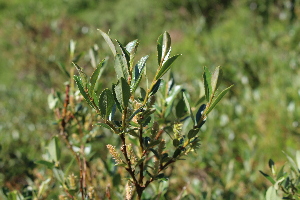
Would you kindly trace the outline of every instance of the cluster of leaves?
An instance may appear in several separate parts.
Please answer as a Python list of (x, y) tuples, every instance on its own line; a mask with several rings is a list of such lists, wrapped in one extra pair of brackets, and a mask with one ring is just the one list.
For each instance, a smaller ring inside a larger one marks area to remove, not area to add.
[[(138, 198), (141, 198), (143, 192), (148, 185), (156, 180), (167, 180), (163, 172), (172, 163), (173, 163), (189, 152), (196, 150), (199, 146), (199, 139), (197, 134), (206, 120), (207, 116), (227, 92), (230, 87), (224, 90), (216, 97), (216, 92), (220, 83), (221, 71), (218, 66), (212, 75), (205, 67), (204, 77), (205, 95), (206, 104), (202, 104), (194, 116), (186, 93), (182, 90), (181, 86), (174, 86), (174, 80), (171, 78), (168, 83), (164, 82), (162, 78), (169, 70), (174, 61), (180, 56), (178, 55), (170, 57), (171, 47), (171, 40), (170, 35), (166, 32), (159, 37), (157, 46), (158, 56), (158, 68), (154, 77), (149, 85), (145, 67), (148, 56), (143, 57), (134, 65), (134, 60), (139, 42), (135, 40), (124, 46), (117, 40), (121, 53), (117, 52), (116, 47), (109, 36), (101, 30), (99, 30), (113, 53), (115, 62), (114, 66), (118, 79), (117, 83), (112, 85), (112, 89), (105, 88), (99, 94), (99, 90), (94, 89), (104, 62), (104, 59), (97, 67), (90, 78), (84, 73), (81, 67), (74, 63), (74, 64), (80, 76), (74, 75), (74, 78), (80, 92), (86, 101), (96, 112), (101, 117), (97, 125), (101, 126), (110, 130), (114, 133), (118, 135), (121, 141), (120, 151), (111, 145), (106, 145), (110, 153), (118, 166), (124, 167), (129, 176), (129, 183), (134, 186)], [(186, 109), (188, 115), (192, 120), (193, 128), (186, 132), (182, 132), (182, 123), (187, 117), (185, 111)], [(175, 107), (176, 121), (166, 121), (172, 113), (173, 107)], [(160, 88), (164, 88), (164, 93), (166, 95), (159, 99), (156, 94)], [(140, 87), (140, 83), (144, 74), (146, 78), (146, 89)], [(167, 150), (166, 145), (169, 141), (174, 147)], [(172, 133), (167, 131), (173, 127)], [(169, 137), (163, 137), (168, 132)], [(175, 101), (178, 103), (174, 106)], [(156, 103), (163, 101), (163, 103)]]
[(300, 150), (296, 151), (296, 159), (294, 159), (288, 155), (286, 154), (287, 158), (289, 162), (289, 168), (287, 171), (285, 165), (282, 166), (278, 172), (276, 169), (275, 164), (273, 160), (271, 158), (269, 161), (269, 166), (272, 173), (272, 176), (269, 175), (261, 171), (262, 175), (268, 179), (272, 184), (267, 191), (266, 196), (266, 200), (274, 200), (281, 199), (280, 196), (284, 198), (282, 199), (299, 200), (300, 198)]

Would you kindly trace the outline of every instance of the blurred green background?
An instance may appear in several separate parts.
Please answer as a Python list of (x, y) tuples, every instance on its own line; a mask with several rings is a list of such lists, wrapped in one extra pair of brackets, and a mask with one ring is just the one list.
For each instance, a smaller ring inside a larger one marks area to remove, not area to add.
[(0, 5), (0, 147), (0, 185), (11, 189), (20, 189), (29, 184), (28, 180), (38, 179), (37, 172), (41, 167), (33, 162), (42, 158), (42, 153), (50, 138), (57, 133), (57, 127), (53, 125), (54, 117), (47, 104), (47, 98), (52, 88), (63, 89), (64, 78), (58, 66), (60, 62), (71, 66), (68, 56), (68, 46), (71, 39), (77, 42), (76, 53), (85, 52), (82, 60), (94, 44), (98, 45), (103, 58), (109, 54), (109, 49), (96, 29), (109, 30), (111, 37), (125, 43), (137, 38), (140, 40), (140, 55), (150, 54), (149, 66), (156, 61), (156, 39), (163, 31), (168, 31), (172, 38), (172, 54), (182, 53), (183, 55), (173, 68), (176, 81), (187, 89), (196, 100), (199, 96), (199, 84), (203, 71), (203, 66), (208, 66), (211, 70), (220, 64), (224, 71), (223, 88), (232, 84), (236, 85), (211, 115), (201, 136), (202, 145), (198, 153), (177, 164), (177, 170), (173, 172), (168, 194), (170, 198), (177, 196), (184, 187), (196, 196), (208, 195), (212, 199), (263, 199), (268, 183), (257, 170), (266, 170), (269, 157), (283, 165), (286, 160), (282, 150), (293, 154), (295, 149), (299, 149), (300, 135), (300, 55), (300, 2), (293, 0), (159, 0), (38, 0), (15, 0), (5, 1), (1, 0)]

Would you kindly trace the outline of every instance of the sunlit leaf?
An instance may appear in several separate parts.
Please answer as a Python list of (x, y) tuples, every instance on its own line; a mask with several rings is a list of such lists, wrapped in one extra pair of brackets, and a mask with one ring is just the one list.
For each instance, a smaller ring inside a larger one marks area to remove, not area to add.
[(178, 55), (176, 55), (170, 58), (166, 61), (165, 61), (163, 65), (159, 70), (155, 78), (157, 80), (161, 78), (170, 68), (172, 64), (180, 55), (179, 53)]
[(129, 71), (128, 70), (127, 64), (125, 59), (121, 54), (117, 54), (115, 57), (115, 65), (114, 65), (117, 76), (119, 78), (123, 77), (124, 78), (127, 80), (128, 80)]
[(105, 62), (105, 60), (102, 60), (94, 71), (90, 79), (90, 86), (89, 91), (91, 95), (94, 91), (95, 85), (100, 73), (100, 71), (103, 66)]
[(116, 97), (118, 101), (122, 107), (123, 109), (128, 106), (129, 99), (131, 95), (130, 90), (130, 88), (126, 80), (122, 77), (121, 78), (115, 87), (115, 91)]
[(217, 97), (212, 104), (211, 104), (206, 112), (206, 115), (208, 115), (211, 111), (218, 103), (224, 96), (229, 90), (233, 85), (231, 85), (231, 86), (222, 91)]
[(101, 34), (103, 38), (104, 38), (112, 52), (115, 57), (117, 52), (117, 50), (116, 52), (115, 46), (111, 39), (106, 33), (99, 29), (97, 29)]
[(204, 83), (205, 93), (206, 101), (209, 102), (211, 97), (212, 92), (211, 81), (211, 74), (206, 66), (205, 68), (204, 66), (204, 75), (203, 73)]
[(104, 89), (102, 93), (100, 94), (99, 103), (99, 107), (101, 112), (101, 116), (105, 119), (107, 119), (111, 112), (114, 105), (115, 104), (114, 99), (112, 92), (108, 89)]

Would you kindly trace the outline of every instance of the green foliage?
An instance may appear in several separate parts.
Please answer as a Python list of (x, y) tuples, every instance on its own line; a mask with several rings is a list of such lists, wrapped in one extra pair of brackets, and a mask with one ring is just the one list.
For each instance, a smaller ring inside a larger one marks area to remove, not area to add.
[[(171, 65), (178, 56), (169, 57), (171, 50), (171, 36), (166, 32), (158, 38), (158, 68), (150, 85), (145, 88), (141, 85), (144, 76), (148, 74), (143, 73), (148, 56), (144, 56), (134, 67), (134, 59), (137, 49), (138, 40), (130, 42), (125, 47), (118, 41), (122, 54), (116, 53), (114, 44), (108, 35), (102, 31), (100, 32), (112, 50), (115, 60), (115, 67), (117, 83), (112, 85), (112, 90), (106, 88), (97, 96), (99, 88), (94, 87), (104, 80), (100, 77), (100, 70), (103, 65), (104, 60), (95, 68), (90, 79), (81, 67), (73, 63), (79, 74), (73, 76), (79, 91), (87, 103), (94, 111), (87, 111), (80, 100), (75, 100), (76, 89), (71, 84), (67, 84), (64, 99), (58, 100), (59, 96), (50, 95), (49, 102), (51, 108), (56, 109), (58, 122), (60, 129), (60, 135), (66, 146), (72, 153), (73, 160), (77, 161), (79, 172), (77, 176), (70, 172), (71, 164), (67, 167), (61, 164), (61, 155), (62, 149), (59, 144), (57, 137), (53, 137), (48, 146), (48, 159), (37, 161), (53, 171), (53, 175), (60, 184), (64, 191), (63, 196), (69, 196), (73, 198), (96, 199), (103, 197), (104, 193), (99, 190), (97, 177), (89, 175), (96, 173), (93, 161), (102, 157), (94, 151), (90, 142), (96, 139), (92, 132), (104, 129), (86, 128), (93, 124), (107, 129), (118, 136), (120, 141), (116, 147), (107, 143), (107, 149), (114, 161), (116, 167), (124, 169), (127, 173), (117, 176), (113, 175), (108, 168), (100, 172), (104, 176), (108, 174), (113, 177), (113, 186), (108, 195), (116, 199), (115, 191), (124, 191), (126, 199), (130, 199), (134, 196), (141, 200), (145, 196), (144, 192), (149, 186), (157, 181), (167, 182), (158, 191), (153, 190), (154, 198), (165, 195), (169, 186), (169, 178), (164, 172), (170, 165), (186, 156), (189, 152), (197, 150), (200, 146), (198, 133), (205, 122), (208, 114), (221, 99), (229, 88), (223, 90), (215, 100), (215, 94), (218, 88), (220, 67), (216, 68), (212, 80), (205, 78), (210, 72), (204, 67), (204, 83), (209, 89), (208, 103), (201, 106), (196, 115), (196, 121), (186, 92), (183, 92), (183, 87), (175, 84), (172, 75), (167, 83), (162, 78), (170, 69)], [(183, 123), (187, 118), (187, 113), (178, 106), (174, 107), (174, 102), (180, 102), (183, 95), (193, 126), (182, 128)], [(121, 186), (124, 177), (132, 189), (125, 187), (118, 189), (117, 185)], [(137, 88), (144, 92), (141, 96), (136, 93)], [(71, 47), (69, 55), (73, 55), (74, 47)], [(176, 118), (175, 112), (180, 113), (180, 118)], [(103, 160), (105, 166), (109, 164)], [(87, 192), (87, 188), (94, 192)], [(57, 105), (60, 100), (61, 106)], [(174, 128), (170, 133), (170, 128)]]
[[(265, 163), (269, 157), (274, 157), (279, 165), (286, 160), (281, 150), (291, 153), (298, 148), (300, 130), (299, 125), (299, 56), (299, 1), (285, 0), (281, 1), (247, 0), (237, 1), (175, 0), (159, 1), (118, 0), (110, 1), (52, 1), (14, 0), (0, 3), (0, 23), (2, 28), (0, 32), (0, 122), (0, 184), (4, 190), (0, 194), (0, 199), (5, 199), (3, 192), (17, 190), (25, 197), (39, 190), (39, 186), (54, 173), (45, 165), (36, 164), (40, 159), (48, 160), (46, 149), (60, 122), (61, 116), (53, 122), (53, 114), (46, 104), (49, 92), (56, 88), (57, 92), (51, 92), (48, 100), (56, 113), (62, 106), (65, 92), (62, 83), (67, 80), (72, 85), (75, 67), (70, 62), (78, 64), (89, 77), (102, 59), (98, 55), (106, 55), (110, 49), (100, 37), (96, 27), (112, 30), (109, 35), (113, 38), (118, 37), (127, 51), (138, 60), (144, 55), (151, 55), (147, 62), (147, 70), (148, 78), (144, 76), (146, 66), (130, 64), (137, 75), (130, 87), (140, 99), (146, 95), (146, 91), (142, 91), (138, 85), (147, 88), (147, 79), (154, 77), (157, 63), (155, 56), (153, 43), (162, 30), (168, 30), (172, 39), (172, 54), (184, 53), (172, 66), (173, 75), (165, 74), (152, 90), (155, 96), (165, 96), (166, 101), (156, 102), (162, 110), (156, 110), (161, 117), (170, 116), (165, 120), (184, 119), (187, 115), (187, 110), (181, 90), (185, 88), (192, 96), (187, 95), (196, 122), (201, 116), (201, 105), (205, 103), (204, 86), (199, 80), (204, 72), (201, 66), (205, 66), (213, 72), (214, 64), (221, 65), (224, 72), (223, 80), (216, 95), (231, 84), (235, 85), (209, 116), (205, 124), (197, 134), (201, 140), (201, 149), (205, 149), (205, 154), (189, 154), (176, 170), (171, 167), (164, 172), (165, 176), (170, 176), (172, 181), (164, 195), (168, 199), (264, 199), (269, 182), (261, 176), (258, 170), (267, 171)], [(117, 170), (110, 156), (106, 157), (106, 148), (100, 144), (118, 145), (117, 135), (108, 134), (112, 129), (100, 120), (95, 123), (89, 123), (91, 116), (87, 115), (82, 130), (95, 138), (82, 138), (88, 140), (93, 152), (101, 155), (101, 159), (93, 159), (92, 163), (103, 169), (98, 177), (100, 190), (118, 187), (121, 172)], [(97, 82), (93, 99), (97, 99), (106, 87), (113, 93), (111, 82), (117, 82), (112, 64), (114, 56), (111, 56), (100, 70), (100, 75), (105, 81)], [(57, 199), (61, 190), (52, 178), (47, 185), (51, 187), (51, 193), (44, 192), (41, 198)], [(64, 172), (72, 160), (70, 151), (62, 150), (60, 163)], [(73, 144), (80, 148), (75, 120), (71, 120), (73, 124), (69, 128)], [(70, 106), (77, 116), (86, 112), (90, 113), (89, 107), (85, 102), (76, 106)], [(153, 183), (145, 192), (145, 198), (153, 197), (152, 191), (159, 191), (159, 184)], [(134, 55), (135, 42), (124, 45), (138, 37), (142, 45), (138, 52)], [(85, 101), (74, 87), (74, 99), (79, 102)], [(67, 176), (78, 171), (75, 159)], [(173, 144), (174, 148), (179, 146), (181, 135), (177, 134)], [(170, 94), (166, 92), (174, 79), (178, 85), (174, 85)], [(121, 118), (118, 108), (113, 108), (116, 117), (120, 122)], [(118, 199), (123, 197), (121, 189), (114, 193)], [(181, 127), (188, 134), (186, 126), (192, 126), (191, 121)], [(118, 44), (114, 42), (116, 51), (122, 52)], [(171, 133), (174, 127), (166, 127), (166, 131)], [(135, 118), (136, 114), (133, 110), (129, 117)], [(92, 152), (88, 158), (94, 158)], [(66, 144), (61, 142), (62, 148)]]
[(266, 177), (272, 184), (269, 188), (266, 193), (266, 200), (281, 199), (287, 199), (296, 200), (300, 199), (300, 181), (299, 183), (300, 177), (300, 150), (296, 151), (296, 158), (294, 159), (290, 157), (290, 156), (286, 154), (286, 156), (288, 160), (288, 169), (286, 169), (285, 165), (282, 166), (279, 171), (276, 169), (274, 161), (271, 158), (269, 161), (269, 167), (271, 171), (272, 175), (273, 176), (270, 176), (261, 171), (260, 171), (262, 175)]

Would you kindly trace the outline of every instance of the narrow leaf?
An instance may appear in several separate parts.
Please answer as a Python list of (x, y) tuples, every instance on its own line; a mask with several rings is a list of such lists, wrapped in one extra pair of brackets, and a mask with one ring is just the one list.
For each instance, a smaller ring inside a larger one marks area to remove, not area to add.
[(198, 123), (201, 118), (206, 107), (206, 104), (202, 104), (198, 110), (196, 114), (196, 122)]
[(191, 118), (194, 125), (196, 125), (194, 116), (190, 106), (190, 104), (185, 93), (183, 93), (183, 97), (184, 97), (185, 104), (187, 108)]
[(80, 92), (84, 98), (91, 107), (95, 108), (92, 104), (87, 93), (85, 91), (83, 87), (82, 83), (80, 79), (77, 75), (74, 75), (74, 79), (77, 85)]
[(55, 165), (53, 162), (49, 162), (44, 160), (38, 160), (40, 161), (36, 161), (35, 163), (45, 165), (48, 169), (52, 169)]
[(218, 88), (222, 79), (222, 74), (223, 76), (222, 69), (221, 71), (220, 66), (218, 66), (215, 70), (212, 76), (211, 83), (212, 89), (212, 93), (214, 93)]
[(129, 52), (130, 56), (130, 66), (132, 66), (133, 62), (137, 49), (137, 48), (139, 44), (138, 40), (135, 40), (130, 42), (125, 46), (127, 47), (125, 47), (128, 52)]
[(61, 153), (58, 142), (58, 138), (57, 137), (53, 137), (50, 142), (48, 146), (48, 151), (52, 160), (56, 162), (58, 162), (60, 158)]
[(115, 88), (115, 91), (116, 97), (118, 101), (122, 106), (123, 109), (128, 106), (130, 95), (131, 97), (130, 88), (126, 80), (122, 77), (121, 78)]
[(296, 153), (296, 161), (298, 168), (299, 171), (300, 169), (300, 150), (297, 150)]
[(204, 72), (203, 76), (204, 80), (205, 93), (206, 101), (208, 102), (210, 101), (211, 93), (212, 95), (211, 79), (211, 74), (206, 66), (205, 68), (204, 66)]
[(286, 156), (289, 161), (290, 164), (292, 168), (296, 173), (299, 172), (298, 169), (296, 162), (290, 157), (287, 153), (283, 152)]
[(141, 80), (143, 72), (145, 68), (146, 62), (149, 56), (147, 55), (143, 57), (142, 57), (139, 62), (135, 65), (133, 72), (133, 78), (131, 84), (132, 82), (131, 86), (132, 92), (134, 92), (138, 86)]
[(103, 90), (104, 91), (100, 94), (99, 103), (99, 107), (101, 111), (101, 116), (105, 119), (107, 119), (111, 112), (114, 105), (115, 104), (114, 99), (112, 92), (108, 89), (107, 88)]
[(69, 73), (66, 69), (64, 64), (60, 62), (57, 63), (57, 64), (62, 72), (69, 78), (70, 78), (70, 74)]
[(108, 125), (104, 123), (97, 123), (96, 125), (103, 127), (112, 131), (114, 130)]
[(191, 139), (196, 136), (199, 131), (199, 128), (195, 128), (197, 129), (191, 129), (188, 133), (188, 139)]
[(181, 54), (177, 54), (179, 55), (176, 55), (168, 59), (159, 70), (155, 78), (157, 80), (163, 76), (170, 68), (172, 64)]
[(100, 73), (100, 71), (103, 66), (105, 62), (105, 60), (102, 60), (98, 65), (94, 72), (93, 73), (90, 79), (90, 86), (89, 91), (91, 95), (94, 91), (95, 85)]
[(275, 180), (270, 176), (269, 175), (264, 173), (265, 172), (260, 171), (261, 174), (265, 177), (273, 184), (275, 184)]
[(114, 56), (116, 56), (117, 50), (116, 52), (115, 46), (112, 41), (111, 39), (106, 33), (99, 29), (97, 29), (101, 34), (103, 38), (104, 38), (111, 50)]
[(149, 94), (151, 96), (155, 94), (158, 90), (160, 86), (162, 79), (158, 79), (152, 88)]
[(118, 54), (115, 57), (115, 70), (118, 78), (124, 77), (127, 81), (128, 79), (128, 77), (129, 73), (127, 65), (126, 60), (122, 55)]
[(221, 92), (214, 101), (209, 107), (205, 114), (208, 115), (211, 111), (218, 103), (224, 96), (233, 85), (230, 86)]
[(157, 43), (158, 59), (158, 65), (161, 66), (166, 57), (170, 51), (171, 49), (171, 38), (168, 32), (166, 32), (159, 36)]
[(75, 63), (73, 61), (73, 64), (76, 68), (79, 73), (82, 83), (84, 89), (87, 90), (88, 88), (88, 80), (87, 75), (83, 72), (81, 67), (80, 67)]
[(123, 45), (117, 40), (116, 40), (122, 52), (122, 55), (123, 57), (126, 61), (128, 70), (131, 70), (129, 69), (130, 65), (130, 54), (129, 53)]

